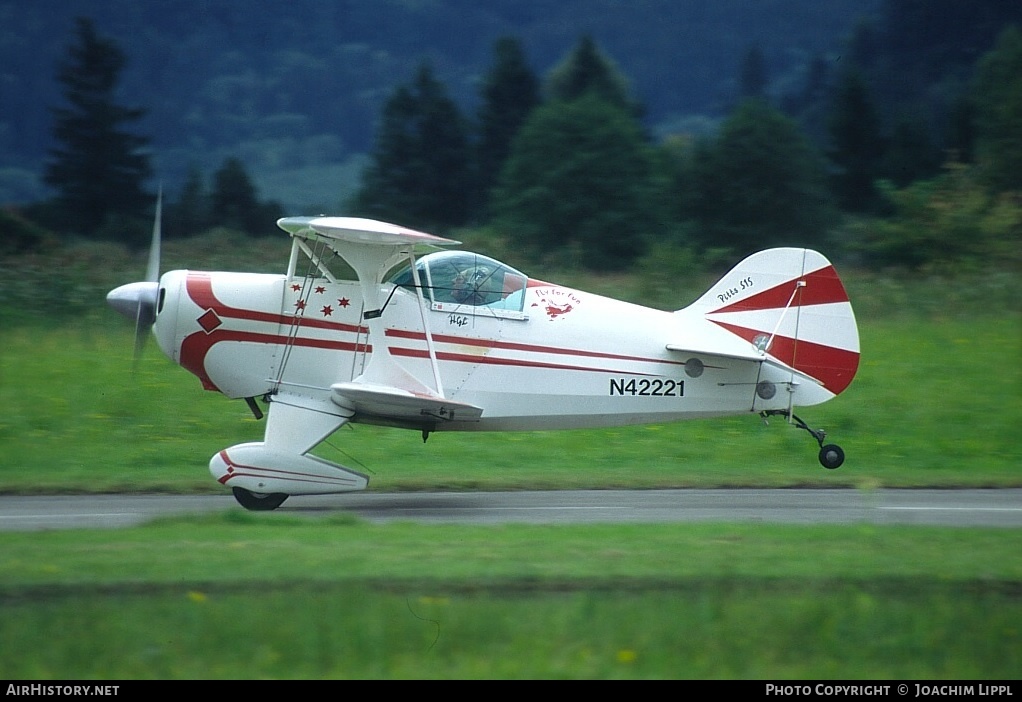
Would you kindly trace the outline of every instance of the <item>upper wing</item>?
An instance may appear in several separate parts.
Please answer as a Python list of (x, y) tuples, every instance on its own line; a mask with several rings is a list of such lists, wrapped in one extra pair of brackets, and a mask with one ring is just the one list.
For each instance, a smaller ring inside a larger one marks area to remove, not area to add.
[(278, 220), (278, 226), (294, 236), (305, 238), (318, 235), (324, 238), (355, 243), (391, 245), (414, 244), (412, 245), (444, 246), (457, 245), (461, 242), (410, 229), (393, 224), (370, 219), (350, 217), (288, 217)]

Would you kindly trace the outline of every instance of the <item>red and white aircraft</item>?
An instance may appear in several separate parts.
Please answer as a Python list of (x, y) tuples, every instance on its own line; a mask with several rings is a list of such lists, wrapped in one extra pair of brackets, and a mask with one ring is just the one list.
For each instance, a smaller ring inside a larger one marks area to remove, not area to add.
[[(858, 331), (848, 296), (831, 263), (818, 252), (800, 248), (774, 248), (747, 257), (691, 306), (672, 312), (656, 310), (537, 280), (484, 255), (445, 248), (460, 243), (376, 220), (323, 216), (283, 218), (277, 223), (293, 240), (288, 270), (280, 275), (178, 270), (159, 275), (159, 217), (146, 282), (128, 284), (108, 293), (109, 304), (136, 322), (136, 350), (150, 325), (163, 353), (200, 378), (204, 388), (247, 401), (257, 417), (263, 416), (256, 397), (269, 404), (264, 439), (224, 449), (211, 458), (210, 471), (249, 510), (276, 509), (288, 496), (361, 490), (369, 483), (366, 475), (310, 454), (317, 445), (349, 421), (419, 430), (425, 438), (434, 431), (497, 431), (603, 427), (752, 413), (783, 416), (811, 434), (820, 446), (820, 462), (835, 469), (844, 461), (843, 451), (794, 415), (794, 407), (820, 404), (844, 391), (860, 364)], [(338, 256), (355, 272), (357, 280), (342, 280)]]

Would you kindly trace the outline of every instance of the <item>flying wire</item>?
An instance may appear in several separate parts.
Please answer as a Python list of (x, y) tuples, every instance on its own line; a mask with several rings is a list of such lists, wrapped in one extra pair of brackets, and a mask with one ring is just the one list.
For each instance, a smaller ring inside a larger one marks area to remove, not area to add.
[(275, 381), (275, 389), (279, 388), (302, 324), (305, 308), (311, 295), (314, 269), (318, 267), (324, 249), (328, 248), (322, 240), (316, 240), (315, 245), (315, 251), (306, 251), (307, 265), (299, 295), (291, 318), (291, 322), (281, 361)]
[[(373, 475), (377, 475), (375, 471), (369, 468), (362, 462), (327, 439), (322, 442), (344, 456), (350, 461), (358, 465), (363, 470)], [(353, 429), (350, 423), (345, 426)]]

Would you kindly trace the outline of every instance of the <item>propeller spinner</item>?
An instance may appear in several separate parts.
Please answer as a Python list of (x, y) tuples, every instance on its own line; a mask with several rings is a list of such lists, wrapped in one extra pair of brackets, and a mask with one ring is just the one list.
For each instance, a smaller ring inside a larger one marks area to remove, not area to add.
[(158, 195), (153, 230), (145, 281), (130, 283), (118, 287), (108, 293), (106, 298), (109, 305), (120, 314), (135, 321), (134, 356), (137, 361), (143, 349), (149, 330), (155, 322), (158, 301), (161, 237), (162, 203), (162, 188)]

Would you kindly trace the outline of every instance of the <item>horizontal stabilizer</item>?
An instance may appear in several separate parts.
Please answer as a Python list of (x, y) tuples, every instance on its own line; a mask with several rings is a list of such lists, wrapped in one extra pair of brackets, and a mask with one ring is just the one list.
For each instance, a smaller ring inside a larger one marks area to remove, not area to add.
[(448, 421), (478, 421), (482, 414), (482, 408), (467, 404), (453, 401), (439, 396), (416, 393), (390, 386), (369, 384), (356, 382), (345, 382), (331, 385), (335, 402), (343, 407), (348, 407), (361, 414), (400, 420), (421, 421), (425, 419), (436, 419)]
[[(756, 361), (762, 361), (766, 358), (764, 354), (755, 349), (751, 344), (735, 344), (730, 348), (706, 349), (694, 348), (695, 345), (667, 344), (666, 347), (668, 351), (676, 352), (682, 354), (701, 356), (709, 356), (741, 360)], [(738, 348), (741, 346), (747, 346), (747, 349)]]

